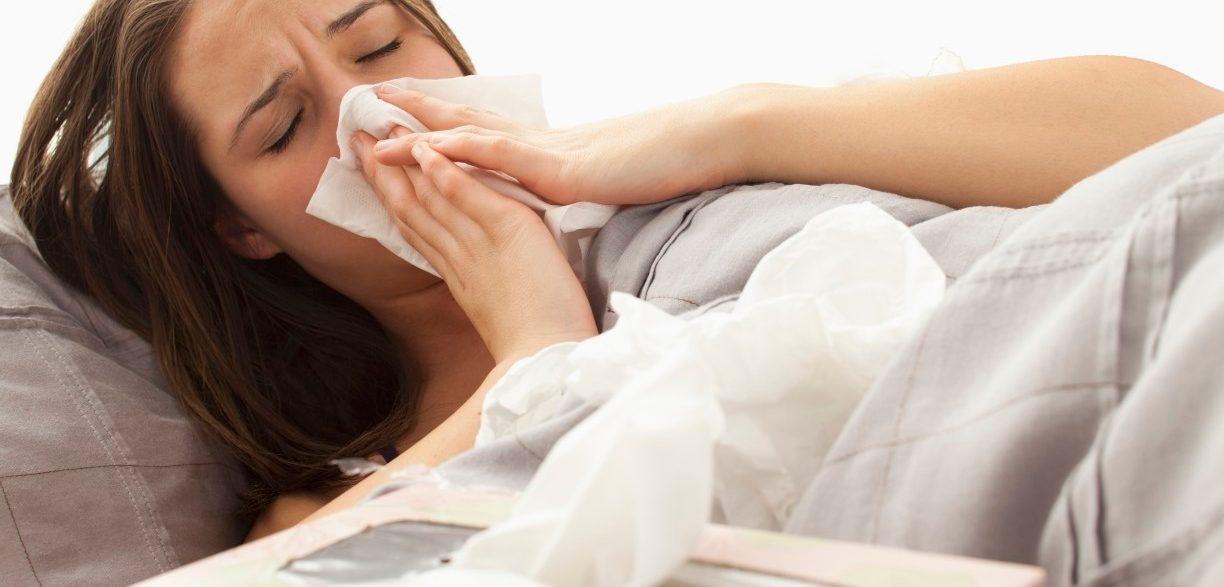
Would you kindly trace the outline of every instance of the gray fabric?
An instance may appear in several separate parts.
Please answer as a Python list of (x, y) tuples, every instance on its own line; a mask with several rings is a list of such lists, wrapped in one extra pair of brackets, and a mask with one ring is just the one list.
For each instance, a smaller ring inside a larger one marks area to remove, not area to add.
[(572, 397), (566, 397), (561, 403), (557, 415), (546, 422), (518, 434), (501, 438), (476, 450), (467, 451), (435, 469), (439, 475), (451, 482), (466, 487), (517, 492), (524, 489), (553, 445), (566, 433), (593, 412), (594, 408)]
[[(861, 403), (794, 511), (787, 530), (792, 533), (1045, 565), (1054, 585), (1224, 585), (1224, 403), (1224, 368), (1218, 359), (1224, 338), (1224, 115), (1149, 147), (1075, 186), (1048, 207), (1020, 210), (977, 208), (953, 211), (849, 186), (758, 186), (730, 188), (617, 215), (592, 246), (588, 290), (604, 328), (615, 322), (603, 303), (610, 290), (629, 291), (675, 313), (731, 304), (760, 253), (785, 235), (837, 201), (875, 200), (907, 224), (954, 282), (945, 301), (921, 333), (895, 358)], [(512, 439), (469, 452), (449, 464), (448, 472), (485, 485), (516, 466), (515, 480), (527, 480), (546, 449), (536, 440), (529, 452)], [(546, 438), (557, 439), (578, 412), (568, 412), (565, 424), (551, 423)], [(750, 225), (775, 228), (741, 233)], [(714, 202), (727, 204), (716, 216)], [(747, 260), (735, 261), (737, 247)]]
[[(694, 315), (705, 312), (730, 310), (759, 259), (821, 212), (837, 206), (870, 201), (909, 225), (915, 225), (951, 211), (946, 206), (849, 185), (792, 185), (772, 184), (729, 186), (652, 205), (627, 208), (617, 213), (593, 240), (586, 265), (586, 289), (602, 331), (615, 325), (616, 315), (606, 306), (611, 291), (625, 291), (675, 314)], [(515, 436), (506, 437), (453, 459), (439, 468), (439, 474), (460, 485), (522, 491), (554, 443), (594, 409), (569, 396), (564, 401), (556, 418)], [(994, 221), (982, 229), (991, 239), (963, 239), (974, 246), (949, 247), (948, 263), (960, 268), (965, 256), (987, 250), (1006, 223)]]
[(602, 330), (614, 326), (617, 316), (607, 308), (607, 299), (612, 291), (628, 292), (673, 314), (693, 310), (717, 300), (732, 298), (739, 294), (759, 260), (813, 217), (826, 210), (849, 203), (871, 202), (910, 226), (950, 211), (946, 206), (902, 197), (857, 186), (835, 184), (819, 186), (771, 184), (731, 186), (647, 207), (631, 208), (614, 216), (592, 243), (586, 266), (588, 296)]
[(1221, 573), (1219, 543), (1224, 504), (1223, 413), (1219, 392), (1224, 383), (1217, 356), (1224, 342), (1219, 276), (1224, 243), (1224, 115), (1155, 145), (1078, 184), (971, 268), (950, 291), (937, 313), (866, 397), (793, 515), (791, 532), (1046, 565), (1053, 584), (1210, 584), (1207, 573)]
[(39, 258), (13, 214), (7, 190), (0, 188), (0, 578), (3, 585), (125, 585), (238, 544), (244, 531), (235, 516), (242, 480), (235, 465), (200, 437), (168, 392), (148, 344), (112, 320), (87, 298), (61, 284)]

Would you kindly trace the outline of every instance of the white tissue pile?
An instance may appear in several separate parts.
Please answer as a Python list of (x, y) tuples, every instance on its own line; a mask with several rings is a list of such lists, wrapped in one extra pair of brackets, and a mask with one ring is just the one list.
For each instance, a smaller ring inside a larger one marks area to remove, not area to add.
[(917, 331), (944, 296), (945, 275), (903, 224), (868, 203), (839, 207), (817, 217), (760, 261), (732, 312), (678, 318), (625, 294), (613, 294), (612, 305), (621, 317), (614, 328), (587, 341), (554, 346), (518, 363), (488, 394), (478, 443), (489, 442), (553, 415), (563, 392), (603, 406), (559, 441), (533, 479), (510, 519), (472, 538), (457, 555), (446, 584), (461, 584), (464, 570), (500, 571), (547, 585), (655, 585), (682, 565), (714, 509), (727, 524), (778, 530), (855, 405), (900, 346)]

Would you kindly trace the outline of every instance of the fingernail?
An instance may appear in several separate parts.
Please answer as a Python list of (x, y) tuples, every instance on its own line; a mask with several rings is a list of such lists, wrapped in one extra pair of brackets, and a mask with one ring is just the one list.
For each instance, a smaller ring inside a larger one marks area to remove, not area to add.
[(354, 135), (350, 140), (350, 146), (352, 150), (356, 153), (360, 154), (363, 149), (363, 143), (358, 136)]
[(411, 152), (412, 152), (413, 157), (419, 160), (421, 158), (425, 155), (427, 148), (425, 144), (419, 142), (414, 145)]
[(402, 138), (411, 134), (413, 132), (403, 127), (395, 127), (390, 134), (392, 138)]
[(384, 83), (377, 87), (377, 92), (382, 95), (388, 95), (398, 93), (403, 90), (399, 87), (389, 83)]
[(392, 147), (397, 141), (391, 140), (380, 140), (375, 144), (374, 149), (375, 152), (381, 152), (386, 150)]

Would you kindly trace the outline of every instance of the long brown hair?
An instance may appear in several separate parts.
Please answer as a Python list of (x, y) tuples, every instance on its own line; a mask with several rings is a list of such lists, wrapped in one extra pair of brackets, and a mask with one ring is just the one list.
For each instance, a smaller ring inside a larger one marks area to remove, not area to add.
[[(369, 454), (394, 443), (410, 426), (422, 381), (419, 368), (395, 350), (383, 328), (363, 308), (321, 283), (284, 255), (265, 261), (250, 261), (231, 254), (214, 232), (215, 221), (228, 200), (201, 164), (190, 129), (168, 101), (167, 53), (191, 0), (97, 0), (45, 80), (26, 120), (11, 181), (13, 203), (49, 266), (65, 281), (93, 297), (118, 319), (151, 343), (170, 384), (189, 414), (230, 449), (246, 469), (251, 483), (247, 503), (253, 512), (284, 491), (337, 487), (344, 483), (329, 460)], [(475, 71), (465, 51), (429, 0), (397, 0), (437, 36), (466, 75)]]

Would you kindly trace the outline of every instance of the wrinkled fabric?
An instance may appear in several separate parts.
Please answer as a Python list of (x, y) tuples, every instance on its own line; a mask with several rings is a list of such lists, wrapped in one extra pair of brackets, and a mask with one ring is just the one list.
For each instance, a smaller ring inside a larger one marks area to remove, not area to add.
[[(567, 395), (598, 406), (646, 378), (666, 382), (665, 387), (700, 389), (717, 399), (728, 423), (716, 450), (718, 522), (761, 529), (779, 530), (816, 460), (811, 456), (824, 453), (859, 399), (890, 357), (926, 318), (944, 294), (945, 276), (906, 227), (873, 205), (865, 203), (832, 209), (811, 219), (804, 228), (766, 255), (755, 269), (731, 312), (676, 317), (620, 291), (611, 295), (620, 321), (601, 335), (581, 342), (557, 344), (515, 364), (486, 395), (477, 447), (547, 419)], [(684, 381), (675, 356), (684, 353), (702, 365), (702, 385)], [(676, 374), (657, 375), (664, 367), (678, 369)], [(645, 477), (664, 478), (663, 470)], [(684, 412), (670, 417), (681, 421)]]
[[(1043, 565), (1053, 585), (1218, 585), (1224, 578), (1224, 493), (1220, 455), (1224, 453), (1224, 372), (1214, 356), (1224, 343), (1224, 138), (1224, 116), (1217, 116), (1133, 154), (1071, 188), (1050, 206), (1019, 210), (976, 208), (957, 210), (852, 186), (736, 186), (617, 214), (594, 242), (588, 264), (588, 290), (604, 328), (618, 319), (605, 302), (610, 291), (628, 291), (673, 313), (729, 311), (759, 251), (820, 210), (852, 201), (873, 201), (906, 223), (949, 276), (948, 296), (921, 332), (890, 362), (842, 431), (786, 527), (792, 533)], [(441, 473), (470, 481), (494, 474), (493, 462), (516, 462), (514, 477), (524, 480), (554, 440), (592, 408), (570, 401), (557, 419), (457, 457), (441, 468)], [(516, 444), (519, 438), (531, 443), (529, 454)]]
[(110, 318), (87, 297), (61, 283), (44, 264), (14, 214), (6, 190), (0, 188), (0, 582), (7, 586), (126, 585), (238, 544), (247, 529), (236, 516), (244, 481), (235, 462), (220, 448), (205, 440), (171, 395), (148, 344)]
[[(615, 327), (583, 342), (558, 345), (521, 361), (487, 393), (481, 429), (486, 443), (553, 409), (563, 393), (603, 407), (558, 442), (532, 480), (509, 519), (472, 538), (454, 558), (459, 566), (511, 572), (555, 585), (655, 585), (681, 567), (711, 515), (711, 502), (728, 524), (779, 530), (813, 469), (811, 456), (823, 453), (883, 364), (929, 315), (944, 293), (945, 278), (906, 227), (874, 206), (865, 203), (834, 209), (818, 216), (760, 260), (732, 312), (678, 318), (622, 292), (611, 297), (620, 319)], [(527, 407), (512, 423), (498, 421)]]
[[(829, 456), (789, 529), (800, 533), (1021, 562), (1038, 562), (1050, 570), (1052, 584), (1080, 584), (1114, 567), (1154, 568), (1146, 580), (1119, 574), (1102, 584), (1143, 585), (1200, 557), (1213, 537), (1200, 524), (1221, 512), (1219, 432), (1224, 412), (1211, 410), (1224, 382), (1213, 355), (1222, 343), (1215, 284), (1200, 277), (1219, 258), (1224, 235), (1224, 117), (1217, 117), (1150, 147), (1077, 184), (970, 269), (949, 292), (946, 302), (864, 401)], [(1206, 411), (1189, 419), (1181, 407), (1186, 401)]]

